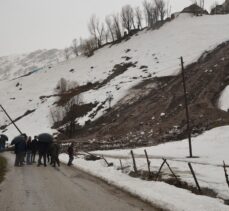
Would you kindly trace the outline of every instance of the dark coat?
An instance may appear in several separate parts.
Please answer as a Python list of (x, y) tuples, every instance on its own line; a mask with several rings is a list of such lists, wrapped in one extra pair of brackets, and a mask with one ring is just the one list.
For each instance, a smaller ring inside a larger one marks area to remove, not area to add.
[(22, 142), (17, 142), (19, 143), (15, 144), (15, 152), (16, 154), (20, 153), (24, 152), (22, 153), (26, 152), (26, 142), (24, 141), (20, 141)]
[(70, 156), (74, 156), (74, 150), (72, 145), (71, 144), (68, 148), (68, 155)]
[(54, 143), (51, 145), (51, 155), (54, 156), (58, 156), (60, 152), (60, 146), (58, 144)]
[(31, 148), (32, 152), (37, 152), (38, 148), (38, 142), (35, 138), (33, 141), (32, 139)]
[(49, 143), (43, 142), (38, 141), (38, 152), (42, 154), (47, 154), (49, 149), (50, 145)]
[(26, 147), (27, 152), (28, 151), (32, 151), (32, 143), (30, 139), (28, 142), (27, 140)]

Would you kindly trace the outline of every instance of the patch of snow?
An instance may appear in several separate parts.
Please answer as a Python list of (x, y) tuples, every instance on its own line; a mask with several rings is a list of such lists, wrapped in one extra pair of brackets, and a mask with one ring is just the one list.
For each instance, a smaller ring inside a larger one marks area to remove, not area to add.
[(228, 111), (229, 109), (229, 86), (227, 86), (223, 91), (219, 99), (218, 105), (221, 110)]

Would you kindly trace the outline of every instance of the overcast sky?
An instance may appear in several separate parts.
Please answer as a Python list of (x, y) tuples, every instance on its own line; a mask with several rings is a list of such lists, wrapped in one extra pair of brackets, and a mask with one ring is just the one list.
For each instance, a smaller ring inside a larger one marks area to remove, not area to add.
[[(18, 53), (30, 52), (38, 49), (63, 48), (70, 45), (73, 38), (86, 37), (88, 36), (87, 24), (88, 20), (92, 14), (97, 14), (102, 19), (107, 15), (115, 12), (119, 12), (121, 7), (126, 4), (130, 4), (134, 6), (141, 5), (143, 0), (0, 0), (0, 56)], [(172, 7), (172, 11), (178, 11), (191, 3), (191, 0), (170, 0)], [(215, 0), (205, 0), (206, 7), (208, 10)], [(219, 4), (224, 0), (218, 0)]]

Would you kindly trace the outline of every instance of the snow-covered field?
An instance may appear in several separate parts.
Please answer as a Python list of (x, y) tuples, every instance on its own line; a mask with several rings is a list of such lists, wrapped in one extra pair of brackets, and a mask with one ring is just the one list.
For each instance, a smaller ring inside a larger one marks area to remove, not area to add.
[[(136, 162), (138, 170), (147, 170), (147, 165), (144, 153), (144, 149), (146, 149), (150, 158), (152, 171), (157, 172), (162, 162), (162, 158), (167, 158), (168, 162), (175, 173), (182, 180), (195, 187), (195, 183), (188, 166), (187, 162), (191, 162), (195, 172), (201, 188), (208, 188), (212, 190), (216, 193), (218, 198), (214, 198), (196, 195), (187, 190), (181, 189), (162, 182), (146, 181), (128, 176), (128, 172), (133, 168), (130, 152), (130, 150), (121, 150), (101, 151), (93, 152), (96, 154), (103, 155), (109, 162), (114, 162), (114, 167), (107, 167), (103, 160), (97, 161), (86, 161), (81, 158), (75, 160), (74, 165), (79, 168), (94, 175), (103, 179), (112, 184), (144, 199), (158, 206), (171, 210), (196, 210), (200, 211), (213, 210), (229, 210), (229, 206), (223, 205), (223, 200), (229, 200), (229, 189), (227, 185), (222, 165), (224, 160), (229, 165), (229, 156), (228, 152), (229, 146), (229, 126), (226, 126), (213, 129), (193, 139), (193, 151), (195, 156), (199, 156), (199, 158), (190, 159), (185, 157), (189, 155), (188, 146), (188, 141), (186, 140), (163, 144), (151, 147), (134, 149), (134, 153), (136, 157)], [(162, 171), (164, 176), (162, 177), (169, 177), (169, 170), (167, 166), (164, 166)], [(124, 171), (124, 173), (121, 172), (119, 159), (122, 159), (123, 166), (131, 166)], [(67, 155), (62, 154), (60, 159), (64, 162), (67, 162)]]
[[(55, 98), (48, 98), (43, 102), (39, 97), (43, 95), (52, 95), (59, 79), (62, 77), (71, 81), (75, 81), (80, 85), (101, 81), (107, 78), (111, 73), (115, 65), (129, 62), (136, 63), (136, 67), (131, 67), (125, 72), (98, 89), (86, 91), (83, 95), (83, 103), (96, 102), (102, 103), (107, 97), (106, 93), (110, 91), (114, 97), (112, 105), (116, 104), (119, 100), (127, 94), (129, 89), (146, 78), (161, 76), (165, 76), (177, 74), (180, 70), (179, 62), (179, 57), (183, 55), (186, 65), (195, 61), (204, 51), (212, 49), (221, 43), (228, 40), (229, 28), (229, 15), (193, 17), (188, 14), (182, 14), (176, 19), (166, 24), (158, 30), (152, 31), (143, 31), (134, 36), (129, 40), (113, 46), (107, 46), (95, 52), (95, 55), (89, 58), (79, 57), (59, 64), (50, 68), (46, 66), (27, 77), (11, 80), (16, 75), (23, 75), (24, 71), (18, 70), (18, 74), (15, 72), (16, 68), (8, 68), (7, 74), (2, 68), (0, 71), (0, 95), (1, 103), (11, 115), (13, 119), (22, 115), (28, 110), (36, 109), (36, 111), (17, 122), (19, 127), (30, 135), (34, 135), (43, 131), (51, 131), (50, 127), (52, 124), (50, 120), (49, 110), (57, 99)], [(18, 133), (11, 125), (8, 129), (7, 134), (11, 138)], [(78, 122), (83, 125), (92, 111), (85, 116), (78, 119)], [(5, 115), (1, 112), (0, 124), (4, 125), (6, 121)], [(106, 107), (102, 111), (101, 109), (93, 119), (100, 117), (106, 109)], [(140, 66), (148, 66), (142, 70)], [(127, 62), (126, 57), (130, 57)], [(74, 69), (74, 71), (69, 70)]]

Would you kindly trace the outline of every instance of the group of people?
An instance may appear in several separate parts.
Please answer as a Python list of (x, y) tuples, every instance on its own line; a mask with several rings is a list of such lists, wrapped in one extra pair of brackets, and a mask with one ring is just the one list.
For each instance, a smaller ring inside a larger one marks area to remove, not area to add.
[[(45, 142), (39, 141), (37, 136), (34, 136), (34, 137), (33, 141), (32, 138), (27, 136), (26, 134), (22, 134), (19, 141), (13, 145), (15, 145), (15, 146), (14, 150), (16, 155), (15, 160), (15, 166), (19, 166), (18, 167), (22, 166), (26, 163), (28, 165), (32, 165), (30, 164), (36, 163), (36, 156), (38, 153), (38, 161), (37, 165), (38, 167), (42, 165), (47, 166), (47, 162), (54, 167), (56, 167), (56, 165), (60, 166), (59, 156), (60, 152), (60, 146), (56, 141), (52, 142)], [(68, 148), (69, 161), (68, 163), (69, 167), (71, 165), (74, 158), (74, 150), (73, 148), (74, 144), (72, 143)]]

